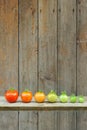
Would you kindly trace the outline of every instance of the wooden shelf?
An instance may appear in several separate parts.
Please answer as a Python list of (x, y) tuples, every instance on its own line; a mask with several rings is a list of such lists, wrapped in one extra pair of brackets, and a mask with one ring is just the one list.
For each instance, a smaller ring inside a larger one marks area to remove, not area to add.
[(87, 99), (86, 101), (87, 98), (85, 97), (85, 102), (83, 103), (59, 103), (61, 102), (54, 103), (50, 103), (46, 101), (43, 103), (36, 103), (33, 99), (32, 102), (28, 103), (22, 103), (19, 97), (18, 100), (16, 103), (8, 103), (3, 96), (0, 96), (0, 110), (3, 111), (23, 111), (21, 110), (25, 111), (23, 110), (28, 111), (34, 111), (32, 110), (41, 111), (46, 111), (61, 110), (87, 110)]

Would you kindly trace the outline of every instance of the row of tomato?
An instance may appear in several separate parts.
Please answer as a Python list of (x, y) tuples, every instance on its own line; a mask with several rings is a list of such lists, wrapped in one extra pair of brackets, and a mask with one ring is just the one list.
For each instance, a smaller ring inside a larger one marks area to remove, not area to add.
[[(45, 101), (46, 98), (48, 101), (54, 103), (52, 102), (57, 102), (58, 100), (63, 103), (67, 103), (69, 101), (72, 103), (74, 103), (78, 101), (78, 102), (83, 103), (85, 101), (84, 96), (80, 95), (82, 96), (77, 96), (73, 94), (69, 97), (65, 91), (61, 92), (60, 96), (58, 96), (54, 90), (51, 90), (47, 95), (43, 92), (42, 91), (38, 91), (34, 94), (34, 98), (36, 102), (41, 103)], [(8, 90), (5, 92), (5, 97), (8, 102), (13, 103), (17, 101), (19, 95), (17, 90), (16, 90), (12, 88)], [(23, 91), (23, 93), (22, 91), (20, 95), (22, 102), (23, 102), (27, 103), (32, 101), (33, 94), (32, 93), (32, 92), (27, 89)]]

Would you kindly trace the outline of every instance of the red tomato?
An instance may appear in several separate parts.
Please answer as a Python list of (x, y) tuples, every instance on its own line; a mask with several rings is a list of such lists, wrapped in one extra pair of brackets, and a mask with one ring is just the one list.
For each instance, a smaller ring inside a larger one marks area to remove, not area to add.
[(22, 92), (21, 95), (22, 102), (28, 103), (29, 102), (32, 100), (32, 92), (28, 90), (26, 90)]
[(18, 91), (12, 88), (8, 90), (7, 90), (5, 94), (5, 97), (8, 102), (13, 103), (17, 101), (18, 97)]

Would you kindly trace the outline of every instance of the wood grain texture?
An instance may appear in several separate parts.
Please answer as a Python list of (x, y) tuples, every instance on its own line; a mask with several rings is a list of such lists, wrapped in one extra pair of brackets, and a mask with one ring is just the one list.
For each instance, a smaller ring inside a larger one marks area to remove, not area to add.
[[(37, 0), (19, 0), (19, 79), (20, 93), (26, 88), (33, 92), (33, 95), (37, 89)], [(19, 130), (26, 130), (30, 129), (33, 130), (37, 130), (37, 112), (20, 112), (19, 115)]]
[[(31, 102), (29, 103), (24, 103), (22, 102), (20, 96), (18, 99), (16, 103), (8, 103), (4, 97), (2, 96), (0, 96), (0, 111), (11, 111), (9, 110), (15, 111), (19, 111), (17, 110), (24, 111), (36, 111), (34, 110), (39, 111), (45, 111), (44, 114), (48, 114), (45, 112), (58, 110), (60, 111), (64, 110), (63, 111), (69, 110), (67, 111), (75, 110), (73, 111), (78, 110), (87, 110), (87, 97), (85, 97), (85, 102), (83, 103), (79, 103), (78, 101), (75, 103), (70, 103), (70, 101), (67, 102), (69, 103), (61, 103), (58, 99), (58, 101), (54, 103), (49, 103), (46, 99), (44, 103), (38, 103), (34, 100), (34, 96)], [(50, 113), (52, 112), (48, 112)]]
[[(81, 95), (82, 94), (87, 95), (87, 77), (86, 79), (87, 75), (87, 2), (86, 0), (80, 1), (82, 0), (78, 0), (77, 7), (77, 93)], [(83, 130), (81, 129), (86, 130), (87, 128), (87, 112), (83, 111), (84, 112), (78, 112), (77, 115), (77, 130)]]
[[(43, 90), (46, 94), (52, 89), (57, 90), (57, 0), (39, 0), (39, 18), (39, 89)], [(57, 130), (56, 124), (57, 122), (57, 113), (55, 112), (51, 112), (43, 113), (45, 112), (40, 112), (39, 115), (38, 126), (38, 130), (54, 130), (52, 129)]]
[[(29, 88), (34, 94), (36, 92), (37, 88), (43, 90), (46, 94), (52, 89), (56, 90), (59, 94), (63, 90), (67, 91), (68, 95), (72, 93), (79, 94), (87, 95), (86, 89), (87, 79), (86, 81), (87, 75), (87, 17), (86, 12), (87, 14), (87, 0), (27, 0), (0, 0), (0, 95), (4, 95), (5, 90), (11, 87), (18, 89), (18, 83), (19, 85), (19, 92), (21, 93), (25, 88)], [(87, 110), (87, 104), (74, 104), (74, 106), (71, 104), (47, 104), (47, 102), (44, 104), (29, 104), (30, 106), (28, 108), (27, 104), (23, 104), (18, 102), (18, 104), (10, 104), (10, 107), (6, 106), (3, 107), (3, 102), (1, 107), (0, 105), (0, 110), (7, 110), (11, 112), (0, 112), (0, 130), (28, 130), (26, 129), (35, 130), (65, 130), (63, 129), (70, 130), (86, 130), (87, 126), (87, 113), (84, 111), (78, 111), (76, 115), (76, 110)], [(24, 110), (21, 112), (19, 112), (19, 118), (17, 110)], [(39, 112), (39, 116), (36, 112), (40, 110), (43, 112)], [(54, 112), (53, 110), (59, 110), (58, 112)], [(32, 112), (27, 112), (26, 110), (30, 111), (35, 110)], [(76, 43), (76, 35), (77, 37), (77, 46)], [(19, 1), (19, 10), (18, 7), (18, 1)], [(72, 110), (69, 112), (65, 110)], [(17, 33), (19, 29), (19, 34)]]
[[(18, 0), (0, 0), (0, 95), (4, 95), (5, 91), (6, 90), (11, 87), (15, 87), (13, 88), (18, 89)], [(18, 112), (13, 112), (9, 111), (11, 112), (0, 112), (0, 130), (18, 130)]]
[[(76, 93), (76, 0), (58, 0), (58, 88), (59, 92), (66, 90), (68, 94), (75, 93)], [(58, 120), (59, 118), (58, 124), (58, 128), (61, 130), (65, 130), (63, 129), (70, 130), (75, 130), (76, 128), (76, 117), (75, 112), (71, 111), (73, 112), (63, 112), (59, 113)], [(60, 123), (63, 122), (62, 124)]]

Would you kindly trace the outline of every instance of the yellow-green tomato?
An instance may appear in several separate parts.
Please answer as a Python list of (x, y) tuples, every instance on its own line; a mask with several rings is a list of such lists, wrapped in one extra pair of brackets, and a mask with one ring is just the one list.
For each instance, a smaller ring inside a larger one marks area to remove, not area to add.
[(54, 90), (52, 90), (48, 93), (47, 98), (47, 99), (49, 102), (53, 102), (52, 103), (57, 101), (58, 97)]
[(63, 103), (67, 103), (68, 101), (68, 97), (65, 91), (64, 91), (62, 92), (61, 93), (61, 94), (59, 98), (60, 98), (60, 102)]

